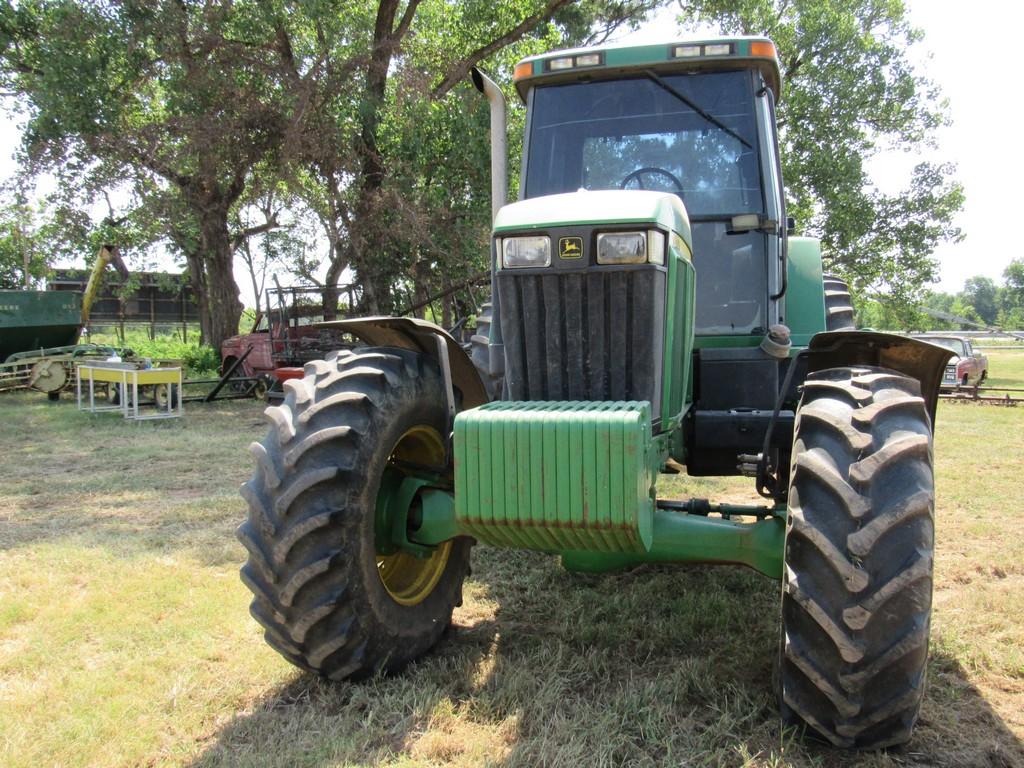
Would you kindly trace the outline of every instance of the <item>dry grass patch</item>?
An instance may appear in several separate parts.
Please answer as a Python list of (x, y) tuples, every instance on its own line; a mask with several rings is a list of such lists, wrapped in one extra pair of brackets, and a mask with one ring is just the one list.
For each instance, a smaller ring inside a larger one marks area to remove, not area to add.
[[(231, 534), (243, 511), (236, 489), (251, 471), (246, 445), (265, 430), (255, 403), (189, 407), (184, 422), (129, 424), (114, 416), (91, 417), (29, 394), (0, 398), (5, 437), (0, 482), (0, 765), (386, 766), (1024, 766), (1024, 682), (1020, 496), (1024, 495), (1024, 410), (941, 404), (938, 437), (938, 551), (931, 685), (915, 740), (908, 749), (885, 755), (846, 755), (806, 743), (779, 729), (772, 691), (772, 662), (778, 638), (778, 585), (749, 572), (726, 568), (640, 568), (628, 573), (595, 576), (566, 574), (551, 556), (478, 547), (463, 604), (439, 649), (401, 675), (357, 684), (327, 684), (293, 670), (265, 646), (246, 610), (249, 595), (236, 576), (245, 554)], [(665, 494), (741, 500), (750, 496), (749, 480), (665, 478)]]

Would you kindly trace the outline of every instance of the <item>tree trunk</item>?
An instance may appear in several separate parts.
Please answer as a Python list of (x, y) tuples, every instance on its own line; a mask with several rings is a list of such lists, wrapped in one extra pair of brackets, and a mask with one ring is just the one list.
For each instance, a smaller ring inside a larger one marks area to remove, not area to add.
[(239, 291), (233, 275), (233, 257), (228, 226), (228, 213), (226, 208), (206, 208), (200, 212), (200, 251), (203, 259), (205, 292), (209, 332), (206, 337), (207, 342), (219, 353), (224, 340), (238, 333), (238, 326), (243, 307), (239, 299)]
[(339, 295), (338, 289), (336, 283), (326, 282), (323, 288), (322, 297), (322, 303), (323, 317), (325, 321), (331, 321), (337, 319), (337, 311)]
[(395, 47), (407, 30), (417, 5), (410, 3), (400, 25), (401, 31), (396, 33), (394, 20), (399, 5), (398, 0), (380, 0), (376, 16), (372, 50), (366, 69), (366, 80), (360, 110), (362, 114), (360, 139), (356, 144), (356, 151), (361, 158), (357, 200), (354, 206), (354, 215), (349, 230), (348, 263), (352, 265), (362, 286), (365, 308), (370, 314), (383, 314), (390, 309), (391, 282), (376, 263), (375, 245), (380, 243), (380, 223), (377, 219), (385, 211), (381, 208), (379, 197), (384, 182), (385, 168), (378, 147), (378, 133), (386, 90), (388, 73)]
[[(429, 283), (430, 274), (429, 265), (422, 259), (417, 259), (412, 266), (413, 288), (412, 300), (414, 305), (422, 303), (431, 295), (431, 287)], [(415, 310), (412, 314), (419, 319), (423, 319), (430, 305), (426, 305)]]
[(450, 296), (444, 298), (441, 300), (442, 312), (441, 323), (442, 327), (446, 329), (451, 328), (454, 324), (452, 309), (452, 301)]
[(379, 274), (372, 264), (363, 264), (363, 260), (356, 254), (355, 249), (350, 247), (351, 256), (349, 261), (354, 270), (356, 283), (360, 286), (362, 294), (361, 303), (361, 314), (370, 316), (385, 314), (391, 287), (389, 282)]
[[(257, 272), (255, 262), (255, 258), (252, 253), (249, 243), (249, 238), (244, 238), (240, 245), (241, 255), (246, 264), (256, 306), (257, 313), (261, 309), (262, 305), (262, 287), (257, 277)], [(265, 280), (267, 265), (266, 260), (264, 263), (263, 278)]]
[(189, 280), (197, 305), (197, 313), (200, 320), (200, 344), (207, 344), (210, 337), (210, 328), (205, 277), (202, 258), (198, 252), (192, 252), (187, 249), (182, 240), (179, 245), (184, 253), (189, 273)]
[[(336, 320), (339, 297), (338, 285), (346, 263), (334, 247), (332, 247), (329, 259), (329, 267), (325, 277), (323, 295), (323, 312), (325, 320)], [(347, 314), (351, 314), (352, 307), (348, 307)]]
[(391, 314), (396, 311), (394, 298), (392, 294), (393, 285), (390, 278), (382, 269), (372, 268), (361, 281), (366, 299), (368, 313), (376, 315), (383, 314)]

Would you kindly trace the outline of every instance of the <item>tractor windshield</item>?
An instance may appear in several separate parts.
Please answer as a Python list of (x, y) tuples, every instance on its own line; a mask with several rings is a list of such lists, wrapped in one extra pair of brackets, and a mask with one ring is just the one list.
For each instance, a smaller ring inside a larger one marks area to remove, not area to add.
[(763, 233), (727, 234), (732, 215), (765, 212), (759, 158), (753, 75), (749, 70), (633, 78), (538, 87), (534, 92), (530, 122), (525, 188), (526, 198), (579, 190), (644, 189), (675, 193), (682, 199), (691, 219), (697, 283), (696, 333), (701, 334), (743, 334), (762, 331), (767, 325), (767, 277), (766, 238)]
[(962, 357), (967, 356), (964, 343), (961, 339), (944, 337), (921, 337), (926, 341), (954, 352), (957, 356)]
[[(526, 184), (526, 197), (589, 189), (645, 188), (678, 193), (692, 218), (763, 211), (751, 77), (749, 72), (726, 72), (591, 82), (537, 88), (533, 105)], [(719, 123), (711, 122), (671, 91), (675, 91)]]

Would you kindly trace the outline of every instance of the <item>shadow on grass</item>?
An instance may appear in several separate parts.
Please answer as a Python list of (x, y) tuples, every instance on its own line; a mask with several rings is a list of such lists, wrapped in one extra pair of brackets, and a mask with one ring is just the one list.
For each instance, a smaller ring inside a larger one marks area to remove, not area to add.
[(913, 742), (906, 751), (907, 756), (925, 765), (954, 766), (966, 768), (1024, 768), (1024, 745), (1007, 726), (986, 697), (971, 680), (971, 676), (956, 657), (933, 646), (929, 662), (929, 686)]
[(474, 578), (467, 586), (467, 607), (456, 612), (455, 623), (435, 651), (401, 675), (355, 684), (330, 684), (303, 673), (224, 726), (193, 764), (197, 766), (235, 765), (422, 764), (521, 766), (641, 765), (954, 766), (1009, 768), (1024, 766), (1024, 749), (953, 658), (939, 655), (932, 659), (930, 688), (915, 739), (909, 747), (886, 754), (846, 754), (800, 740), (781, 730), (771, 688), (771, 665), (777, 639), (777, 585), (752, 574), (725, 568), (697, 569), (644, 568), (623, 575), (583, 576), (564, 573), (553, 558), (533, 553), (479, 549), (474, 552)]

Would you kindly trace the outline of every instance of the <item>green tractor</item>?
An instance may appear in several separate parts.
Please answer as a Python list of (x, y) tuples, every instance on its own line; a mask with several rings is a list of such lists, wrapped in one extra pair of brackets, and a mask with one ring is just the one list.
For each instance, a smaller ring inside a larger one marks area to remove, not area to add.
[[(241, 576), (254, 595), (251, 611), (272, 647), (297, 666), (340, 681), (398, 670), (434, 647), (459, 604), (474, 542), (557, 553), (569, 571), (601, 572), (649, 563), (740, 564), (782, 582), (782, 628), (778, 672), (781, 718), (841, 747), (878, 748), (908, 741), (922, 702), (929, 634), (934, 549), (932, 427), (946, 351), (906, 338), (853, 330), (849, 296), (840, 280), (824, 275), (818, 242), (793, 236), (786, 214), (775, 121), (781, 78), (774, 44), (763, 38), (729, 38), (657, 45), (560, 51), (527, 59), (514, 68), (515, 87), (528, 107), (519, 202), (505, 205), (505, 130), (502, 91), (478, 71), (473, 80), (491, 102), (495, 221), (492, 242), (492, 300), (470, 353), (433, 323), (383, 316), (338, 322), (367, 345), (306, 364), (304, 378), (287, 382), (284, 403), (268, 408), (269, 435), (252, 446), (256, 475), (241, 488), (250, 511), (238, 534), (250, 554)], [(658, 473), (681, 471), (694, 475), (748, 475), (765, 501), (758, 506), (658, 499)]]

